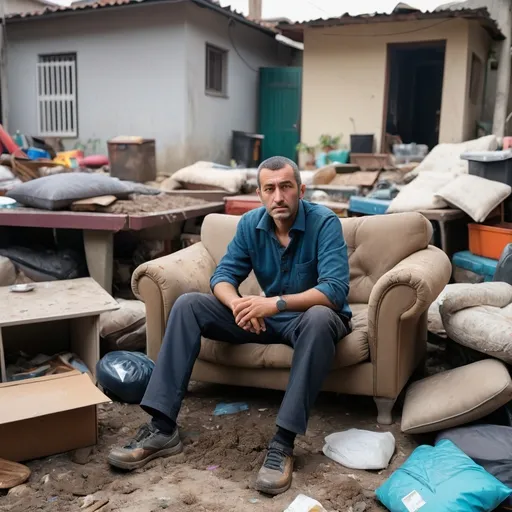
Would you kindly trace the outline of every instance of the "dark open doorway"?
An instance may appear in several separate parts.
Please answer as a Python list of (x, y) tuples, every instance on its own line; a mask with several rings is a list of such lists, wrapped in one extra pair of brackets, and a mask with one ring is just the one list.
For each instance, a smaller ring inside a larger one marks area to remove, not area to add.
[[(389, 136), (399, 136), (403, 143), (427, 144), (431, 150), (438, 143), (440, 114), (442, 97), (446, 41), (436, 41), (423, 43), (388, 44), (387, 75), (387, 97), (385, 115), (385, 146), (389, 146), (390, 141), (396, 141), (397, 137)], [(384, 147), (385, 152), (390, 151), (390, 147)]]

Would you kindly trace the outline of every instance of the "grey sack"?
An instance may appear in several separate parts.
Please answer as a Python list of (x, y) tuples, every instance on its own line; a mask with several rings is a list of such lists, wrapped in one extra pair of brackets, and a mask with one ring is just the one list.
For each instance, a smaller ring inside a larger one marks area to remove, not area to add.
[[(461, 450), (478, 464), (508, 487), (512, 487), (512, 427), (496, 425), (482, 424), (478, 425), (455, 428), (447, 430), (438, 435), (436, 439), (436, 444), (443, 439), (447, 439), (451, 441)], [(508, 509), (512, 508), (512, 497), (506, 500), (502, 505)]]
[(90, 173), (70, 172), (38, 178), (24, 183), (9, 191), (6, 195), (11, 198), (26, 206), (48, 210), (57, 210), (66, 208), (77, 200), (106, 195), (113, 195), (119, 198), (128, 196), (133, 191), (133, 187), (124, 183), (120, 180), (99, 174)]

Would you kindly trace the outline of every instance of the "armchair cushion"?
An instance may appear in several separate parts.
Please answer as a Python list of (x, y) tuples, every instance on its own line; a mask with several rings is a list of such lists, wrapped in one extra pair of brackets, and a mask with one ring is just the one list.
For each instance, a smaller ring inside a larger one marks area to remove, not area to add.
[[(264, 345), (254, 343), (239, 345), (234, 345), (224, 342), (203, 338), (199, 358), (202, 360), (227, 366), (246, 368), (290, 368), (293, 354), (292, 348), (284, 344)], [(352, 326), (352, 332), (337, 344), (333, 369), (337, 369), (354, 365), (366, 361), (369, 355), (367, 332), (367, 305), (363, 304), (350, 305), (353, 311)]]
[(483, 418), (511, 400), (512, 396), (512, 381), (506, 366), (502, 362), (492, 359), (486, 359), (431, 376), (411, 384), (407, 392), (403, 409), (401, 427), (402, 431), (409, 434), (417, 434), (443, 430), (471, 422)]

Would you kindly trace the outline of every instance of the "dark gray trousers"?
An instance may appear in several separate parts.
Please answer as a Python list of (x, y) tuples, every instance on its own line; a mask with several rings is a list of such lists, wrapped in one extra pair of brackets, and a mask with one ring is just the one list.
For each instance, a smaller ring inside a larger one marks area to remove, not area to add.
[(347, 334), (348, 330), (341, 318), (332, 310), (323, 306), (315, 306), (287, 321), (274, 317), (265, 319), (266, 331), (259, 334), (247, 332), (236, 325), (232, 312), (212, 295), (197, 293), (190, 293), (181, 296), (175, 303), (170, 314), (161, 349), (141, 406), (148, 413), (154, 415), (160, 413), (176, 422), (183, 398), (188, 386), (194, 363), (200, 352), (201, 336), (234, 344), (251, 343), (271, 344), (284, 343), (294, 348), (290, 377), (277, 419), (278, 426), (298, 434), (305, 434), (311, 408), (332, 365), (336, 343)]

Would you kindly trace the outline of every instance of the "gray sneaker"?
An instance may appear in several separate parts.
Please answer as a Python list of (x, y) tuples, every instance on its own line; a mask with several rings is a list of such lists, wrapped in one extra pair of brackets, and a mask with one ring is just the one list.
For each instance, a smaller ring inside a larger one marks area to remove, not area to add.
[(108, 462), (115, 467), (126, 470), (132, 470), (140, 468), (150, 461), (158, 457), (175, 455), (183, 451), (183, 446), (179, 436), (178, 428), (170, 435), (163, 433), (150, 424), (146, 424), (141, 427), (133, 440), (127, 445), (121, 448), (114, 448), (110, 453), (108, 457)]

